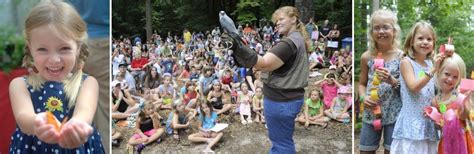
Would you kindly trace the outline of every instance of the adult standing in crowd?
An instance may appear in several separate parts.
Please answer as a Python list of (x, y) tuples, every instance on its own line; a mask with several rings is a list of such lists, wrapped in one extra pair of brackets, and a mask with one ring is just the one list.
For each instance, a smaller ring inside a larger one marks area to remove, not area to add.
[(332, 57), (333, 53), (338, 49), (338, 43), (340, 35), (340, 30), (339, 32), (338, 25), (336, 24), (334, 24), (332, 29), (331, 30), (328, 35), (328, 41), (327, 48), (328, 46), (327, 54), (328, 52), (328, 57)]
[[(329, 32), (331, 31), (331, 28), (329, 24), (329, 20), (326, 19), (321, 27), (320, 36), (324, 39), (324, 43), (327, 47), (328, 38), (329, 36)], [(329, 54), (327, 54), (328, 52), (325, 53), (326, 57), (326, 58), (330, 59), (331, 58)], [(327, 51), (327, 49), (324, 50)]]
[(309, 48), (310, 44), (304, 23), (301, 22), (299, 12), (295, 7), (289, 6), (285, 6), (278, 9), (273, 13), (272, 18), (280, 34), (285, 37), (263, 56), (259, 56), (256, 52), (244, 45), (241, 38), (236, 33), (230, 33), (231, 38), (226, 38), (234, 42), (234, 57), (238, 65), (249, 68), (251, 67), (264, 72), (262, 76), (263, 83), (264, 103), (264, 113), (268, 128), (268, 132), (272, 145), (270, 153), (285, 153), (290, 154), (295, 153), (295, 147), (293, 139), (293, 135), (295, 124), (294, 120), (299, 112), (304, 101), (305, 88), (308, 83), (309, 69), (307, 51)]

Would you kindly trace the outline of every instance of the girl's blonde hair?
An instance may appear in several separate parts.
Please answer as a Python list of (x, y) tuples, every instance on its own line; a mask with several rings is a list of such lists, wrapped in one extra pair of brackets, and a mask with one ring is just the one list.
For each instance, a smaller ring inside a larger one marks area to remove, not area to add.
[(298, 9), (292, 6), (283, 6), (276, 10), (272, 15), (272, 21), (276, 24), (278, 19), (278, 15), (281, 13), (283, 13), (287, 15), (289, 17), (295, 17), (297, 21), (296, 27), (296, 31), (300, 32), (302, 35), (305, 41), (306, 52), (310, 52), (311, 42), (309, 38), (309, 35), (306, 30), (305, 25), (302, 21), (301, 23), (299, 12)]
[(176, 112), (178, 112), (177, 109), (177, 107), (183, 104), (182, 100), (181, 99), (177, 99), (177, 101), (176, 99), (172, 105), (172, 109)]
[(316, 89), (314, 89), (310, 91), (308, 98), (311, 99), (311, 96), (313, 92), (317, 92), (318, 94), (319, 101), (320, 100), (324, 99), (323, 98), (323, 96), (320, 90)]
[(440, 84), (441, 83), (440, 79), (443, 73), (443, 71), (446, 67), (449, 64), (453, 64), (458, 67), (457, 68), (459, 72), (459, 75), (454, 88), (455, 89), (458, 87), (462, 78), (466, 78), (466, 66), (464, 61), (458, 54), (454, 53), (452, 54), (454, 55), (445, 58), (441, 64), (439, 71), (437, 71), (436, 75), (435, 73), (436, 79), (435, 83), (437, 87), (441, 89)]
[[(29, 41), (31, 37), (31, 32), (38, 27), (46, 25), (57, 35), (63, 39), (71, 39), (77, 42), (79, 50), (79, 54), (76, 58), (75, 65), (72, 71), (72, 76), (69, 76), (64, 82), (63, 80), (65, 93), (69, 101), (68, 107), (70, 108), (74, 106), (78, 95), (82, 79), (82, 68), (89, 53), (88, 48), (85, 42), (87, 39), (87, 28), (86, 24), (76, 10), (68, 3), (58, 0), (44, 0), (37, 4), (28, 15), (25, 21), (24, 35), (27, 41)], [(39, 90), (46, 81), (36, 73), (30, 73), (27, 80), (28, 84), (32, 86), (34, 90)], [(30, 49), (26, 45), (25, 50), (25, 54), (22, 65), (27, 68), (35, 70), (33, 59)]]
[(145, 113), (147, 109), (153, 109), (154, 111), (155, 107), (154, 104), (150, 102), (145, 102), (145, 105), (144, 106), (140, 111), (138, 116), (142, 119), (140, 120), (144, 120), (145, 119), (147, 115)]
[(419, 29), (425, 28), (429, 29), (432, 33), (433, 40), (433, 51), (428, 54), (427, 57), (427, 58), (432, 59), (434, 55), (435, 43), (437, 38), (433, 28), (430, 24), (424, 21), (419, 21), (413, 25), (407, 36), (405, 40), (403, 49), (405, 55), (411, 58), (414, 58), (415, 50), (414, 52), (413, 44), (414, 38), (415, 40), (415, 35), (421, 30)]
[(368, 49), (371, 54), (371, 55), (375, 55), (377, 44), (372, 36), (373, 32), (374, 24), (373, 26), (374, 20), (374, 18), (378, 16), (382, 16), (391, 19), (392, 22), (390, 23), (393, 28), (394, 33), (392, 42), (392, 46), (395, 48), (398, 48), (400, 44), (400, 35), (401, 31), (400, 27), (398, 23), (398, 19), (396, 15), (392, 11), (384, 9), (380, 9), (380, 10), (375, 11), (371, 16), (370, 20), (368, 33), (369, 39), (369, 49)]

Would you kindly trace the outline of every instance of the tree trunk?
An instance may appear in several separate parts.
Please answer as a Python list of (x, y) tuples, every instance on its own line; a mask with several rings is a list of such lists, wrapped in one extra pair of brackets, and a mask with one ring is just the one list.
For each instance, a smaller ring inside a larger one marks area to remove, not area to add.
[(305, 23), (309, 21), (309, 19), (314, 17), (314, 5), (313, 0), (295, 0), (295, 7), (299, 10), (300, 14), (300, 20)]
[(142, 43), (146, 43), (149, 40), (151, 40), (152, 32), (152, 23), (151, 18), (152, 20), (151, 13), (151, 0), (146, 0), (146, 28), (145, 26), (146, 30), (146, 40), (148, 40)]

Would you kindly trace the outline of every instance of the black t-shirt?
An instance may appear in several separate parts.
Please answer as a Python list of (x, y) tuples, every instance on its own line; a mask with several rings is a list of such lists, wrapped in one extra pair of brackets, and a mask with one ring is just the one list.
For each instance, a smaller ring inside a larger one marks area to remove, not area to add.
[(154, 129), (153, 124), (153, 122), (151, 118), (149, 117), (145, 117), (147, 118), (141, 119), (140, 124), (140, 129), (143, 133), (150, 130)]
[(326, 36), (328, 35), (331, 29), (331, 27), (329, 25), (329, 24), (325, 26), (321, 26), (323, 27), (321, 31), (322, 34)]
[[(281, 67), (277, 69), (272, 72), (274, 74), (286, 75), (286, 74), (292, 66), (294, 63), (295, 59), (297, 55), (296, 51), (296, 47), (294, 43), (289, 39), (287, 39), (288, 43), (284, 41), (281, 41), (274, 46), (269, 52), (273, 53), (274, 54), (284, 62), (284, 63)], [(267, 86), (269, 85), (264, 84), (263, 91), (264, 96), (265, 96), (272, 100), (277, 101), (288, 101), (294, 99), (300, 98), (304, 98), (304, 88), (298, 89), (278, 89)]]
[[(122, 99), (119, 103), (119, 105), (117, 109), (118, 112), (124, 113), (127, 109), (129, 105), (126, 103), (124, 99)], [(118, 99), (118, 96), (116, 96), (113, 94), (112, 93), (113, 101), (115, 104)], [(124, 90), (121, 90), (120, 93), (124, 94)], [(124, 95), (123, 97), (125, 97)]]

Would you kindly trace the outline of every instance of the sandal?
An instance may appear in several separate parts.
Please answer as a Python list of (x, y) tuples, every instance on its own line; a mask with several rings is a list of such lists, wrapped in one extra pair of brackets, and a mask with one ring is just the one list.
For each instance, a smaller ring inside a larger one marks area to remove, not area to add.
[(174, 133), (173, 136), (173, 138), (179, 140), (179, 136), (178, 133)]
[(329, 123), (327, 122), (322, 126), (324, 129), (328, 127)]
[(112, 146), (117, 147), (121, 146), (120, 145), (120, 141), (117, 139), (113, 140), (112, 141)]
[(142, 143), (140, 144), (139, 144), (135, 147), (136, 149), (135, 148), (136, 152), (140, 153), (146, 146)]

